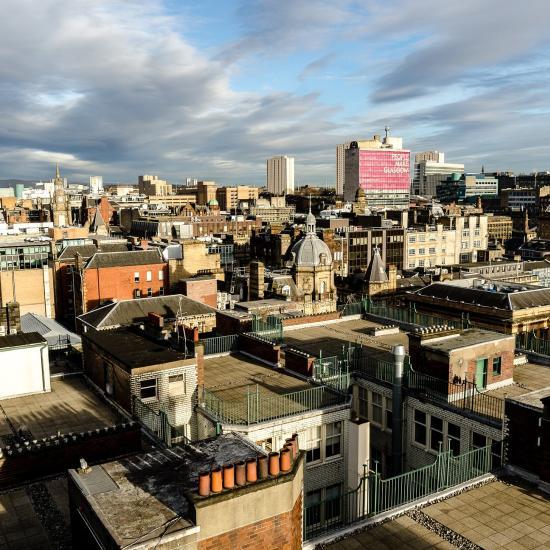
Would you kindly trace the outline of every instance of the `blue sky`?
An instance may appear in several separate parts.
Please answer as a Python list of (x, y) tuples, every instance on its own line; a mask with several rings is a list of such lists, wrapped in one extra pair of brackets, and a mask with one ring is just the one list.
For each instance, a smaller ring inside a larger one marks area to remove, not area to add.
[(449, 162), (465, 162), (467, 170), (506, 170), (525, 171), (550, 169), (549, 33), (550, 3), (545, 0), (526, 0), (520, 3), (497, 0), (462, 0), (458, 3), (435, 0), (218, 0), (214, 1), (148, 0), (46, 0), (41, 1), (3, 0), (3, 11), (11, 16), (0, 20), (0, 178), (49, 178), (57, 161), (71, 180), (86, 180), (89, 175), (101, 173), (106, 181), (135, 181), (140, 173), (155, 173), (177, 184), (187, 177), (216, 180), (223, 184), (265, 183), (265, 158), (280, 153), (295, 158), (298, 184), (333, 184), (335, 177), (335, 146), (342, 141), (368, 137), (389, 125), (412, 152), (430, 149), (444, 151)]

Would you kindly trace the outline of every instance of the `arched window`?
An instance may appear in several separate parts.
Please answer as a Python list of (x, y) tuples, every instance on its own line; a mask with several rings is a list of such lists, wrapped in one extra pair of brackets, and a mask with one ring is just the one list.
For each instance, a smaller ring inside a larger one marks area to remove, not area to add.
[(321, 281), (320, 286), (320, 293), (323, 294), (326, 292), (326, 286), (327, 286), (325, 281)]

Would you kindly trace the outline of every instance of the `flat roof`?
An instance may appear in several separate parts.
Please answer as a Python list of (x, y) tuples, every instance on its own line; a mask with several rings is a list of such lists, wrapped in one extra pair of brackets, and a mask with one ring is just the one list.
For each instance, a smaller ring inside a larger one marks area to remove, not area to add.
[[(194, 442), (191, 446), (178, 446), (163, 450), (157, 450), (94, 466), (88, 475), (69, 469), (69, 474), (81, 490), (84, 496), (110, 529), (118, 544), (123, 547), (139, 540), (142, 544), (161, 535), (183, 530), (194, 526), (188, 495), (197, 491), (199, 473), (210, 468), (259, 456), (264, 454), (260, 449), (236, 434), (230, 433), (212, 439)], [(172, 522), (169, 529), (166, 522)]]
[(114, 330), (104, 331), (90, 330), (83, 334), (83, 338), (87, 338), (107, 352), (130, 371), (132, 369), (182, 361), (189, 359), (184, 353), (147, 337), (130, 328), (119, 328)]
[(543, 410), (543, 404), (541, 400), (549, 396), (550, 396), (550, 386), (545, 388), (541, 389), (522, 394), (523, 395), (507, 397), (507, 400), (532, 408)]
[(0, 336), (0, 349), (5, 348), (21, 347), (34, 345), (48, 342), (37, 332), (30, 332), (26, 333), (11, 334), (4, 336)]
[(87, 431), (110, 426), (122, 422), (123, 418), (112, 408), (105, 403), (94, 393), (81, 376), (73, 376), (64, 378), (51, 379), (51, 392), (1, 400), (0, 403), (5, 414), (0, 416), (0, 442), (9, 442), (13, 435), (12, 426), (17, 430), (24, 426), (36, 439), (54, 435), (59, 431), (63, 433)]
[(385, 360), (393, 361), (392, 347), (399, 344), (404, 345), (408, 350), (408, 338), (406, 334), (400, 332), (395, 334), (376, 336), (368, 335), (373, 328), (382, 328), (382, 324), (366, 320), (359, 319), (308, 327), (284, 331), (284, 342), (292, 347), (316, 356), (328, 357), (342, 354), (342, 350), (348, 347), (350, 343), (363, 346), (365, 354)]
[(422, 347), (425, 348), (446, 353), (449, 353), (455, 350), (502, 340), (507, 340), (514, 339), (514, 336), (481, 329), (474, 328), (464, 330), (459, 333), (426, 340), (422, 342)]

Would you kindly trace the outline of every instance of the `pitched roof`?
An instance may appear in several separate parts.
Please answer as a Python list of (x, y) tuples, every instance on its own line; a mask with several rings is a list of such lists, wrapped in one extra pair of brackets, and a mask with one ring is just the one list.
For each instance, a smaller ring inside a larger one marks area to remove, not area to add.
[(142, 322), (147, 318), (149, 313), (156, 313), (170, 319), (175, 319), (176, 315), (181, 304), (182, 317), (187, 317), (208, 314), (214, 314), (216, 310), (200, 302), (179, 294), (121, 301), (103, 306), (80, 316), (81, 321), (99, 330), (103, 330), (115, 327), (132, 325)]
[(164, 260), (157, 249), (152, 250), (141, 250), (129, 251), (107, 252), (96, 252), (85, 265), (85, 269), (92, 268), (103, 268), (125, 266), (132, 266), (156, 264), (163, 264)]
[(78, 253), (85, 259), (89, 258), (97, 252), (97, 248), (93, 243), (88, 245), (75, 245), (67, 246), (59, 255), (57, 260), (74, 260), (74, 256)]
[(80, 336), (69, 331), (59, 323), (52, 319), (31, 312), (21, 316), (21, 325), (23, 333), (30, 333), (34, 332), (39, 334), (47, 340), (49, 345), (56, 345), (61, 343), (66, 344), (77, 344), (81, 342)]
[(100, 227), (105, 227), (106, 225), (102, 215), (99, 207), (97, 207), (95, 213), (94, 218), (91, 225), (90, 226), (90, 232), (95, 234)]
[(375, 248), (371, 261), (366, 271), (365, 276), (365, 280), (370, 283), (383, 283), (388, 282), (388, 278), (385, 270), (385, 266), (383, 261), (380, 255), (378, 248)]

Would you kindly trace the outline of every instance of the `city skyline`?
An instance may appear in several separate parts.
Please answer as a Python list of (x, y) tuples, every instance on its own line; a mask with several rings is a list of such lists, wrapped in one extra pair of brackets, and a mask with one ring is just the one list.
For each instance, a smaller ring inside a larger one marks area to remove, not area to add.
[(300, 4), (282, 1), (244, 1), (237, 4), (166, 1), (127, 2), (117, 7), (106, 1), (69, 2), (46, 0), (37, 7), (8, 0), (4, 10), (11, 15), (0, 22), (3, 41), (0, 47), (0, 116), (0, 178), (45, 179), (58, 161), (69, 180), (87, 180), (89, 175), (103, 174), (105, 181), (135, 182), (139, 173), (153, 173), (178, 184), (186, 175), (220, 182), (265, 185), (265, 160), (279, 154), (296, 158), (296, 185), (335, 183), (335, 146), (381, 132), (386, 123), (405, 139), (412, 152), (434, 149), (444, 151), (449, 162), (465, 163), (468, 172), (502, 170), (529, 171), (550, 169), (547, 96), (548, 39), (544, 27), (550, 6), (539, 0), (530, 1), (530, 8), (487, 0), (482, 8), (471, 0), (444, 7), (432, 0), (333, 4), (323, 0)]

